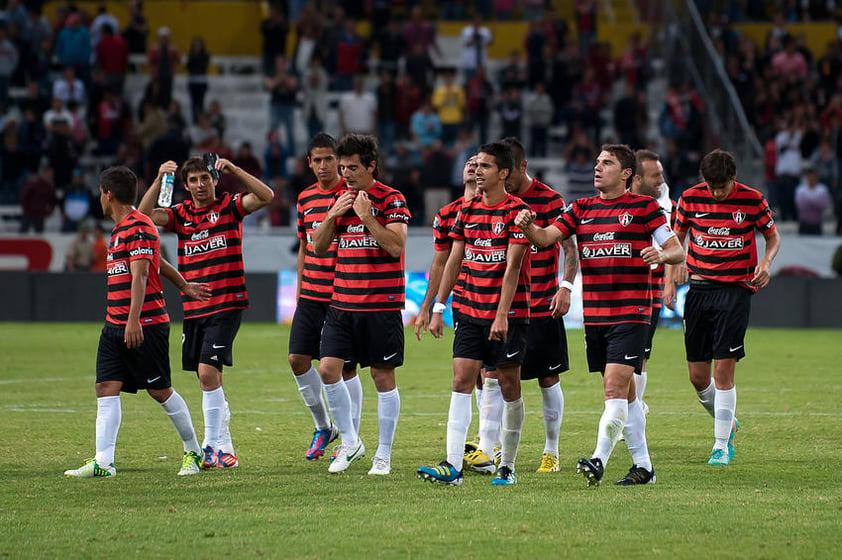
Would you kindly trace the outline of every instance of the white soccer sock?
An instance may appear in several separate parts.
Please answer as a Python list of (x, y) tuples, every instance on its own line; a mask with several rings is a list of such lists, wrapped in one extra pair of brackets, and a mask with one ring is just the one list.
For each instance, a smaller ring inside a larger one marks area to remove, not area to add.
[(542, 396), (542, 403), (545, 432), (545, 442), (544, 453), (548, 453), (558, 457), (559, 453), (559, 433), (563, 418), (564, 402), (564, 398), (560, 383), (557, 383), (552, 386), (547, 388), (541, 388)]
[(605, 466), (622, 432), (628, 417), (628, 401), (625, 399), (606, 399), (604, 405), (604, 410), (601, 416), (598, 429), (598, 434), (596, 447), (591, 457), (599, 458)]
[(623, 432), (626, 444), (632, 457), (633, 463), (638, 466), (642, 467), (649, 471), (652, 471), (652, 466), (647, 444), (645, 431), (646, 427), (646, 419), (640, 399), (636, 400), (628, 404), (628, 414), (626, 423)]
[(97, 397), (97, 412), (95, 428), (95, 441), (96, 449), (95, 460), (100, 466), (105, 467), (111, 465), (114, 461), (116, 442), (122, 418), (121, 397), (117, 396)]
[(379, 441), (376, 456), (386, 459), (390, 459), (396, 429), (400, 414), (400, 397), (398, 389), (396, 388), (392, 390), (384, 392), (378, 392), (378, 413)]
[(636, 387), (636, 399), (642, 401), (645, 391), (648, 379), (648, 374), (644, 369), (639, 375), (635, 375), (634, 379)]
[(313, 418), (316, 430), (325, 430), (329, 428), (331, 423), (322, 395), (322, 382), (317, 370), (313, 366), (303, 374), (293, 376), (303, 400), (310, 412)]
[(184, 451), (192, 451), (201, 456), (201, 450), (186, 401), (173, 389), (171, 396), (161, 405), (165, 411), (176, 430), (183, 443)]
[(472, 417), (472, 412), (471, 395), (462, 393), (452, 392), (448, 418), (446, 442), (447, 460), (453, 467), (460, 471), (462, 470), (463, 464), (464, 449), (468, 431)]
[(341, 378), (336, 384), (323, 384), (326, 400), (335, 424), (342, 436), (342, 444), (355, 447), (359, 440), (358, 434), (354, 426), (352, 415), (352, 405), (349, 392), (344, 382)]
[(350, 379), (344, 381), (349, 392), (351, 403), (351, 413), (355, 429), (359, 434), (359, 428), (361, 416), (363, 397), (363, 390), (359, 374)]
[(504, 402), (502, 420), (502, 445), (500, 467), (504, 466), (508, 467), (514, 471), (515, 462), (519, 446), (524, 419), (525, 412), (522, 398), (518, 398), (517, 400), (509, 402)]
[(483, 389), (479, 388), (475, 388), (475, 401), (478, 414), (481, 409), (482, 403), (482, 401)]
[(204, 417), (204, 439), (202, 445), (203, 448), (210, 447), (214, 449), (218, 449), (219, 443), (219, 439), (223, 418), (223, 414), (225, 403), (225, 397), (223, 387), (219, 387), (210, 391), (203, 391), (203, 396), (202, 405)]
[(479, 432), (480, 439), (479, 448), (491, 458), (494, 453), (494, 448), (499, 442), (502, 422), (503, 408), (503, 402), (501, 390), (497, 379), (490, 378), (485, 380), (482, 404), (480, 411)]
[(224, 405), (222, 426), (221, 426), (219, 438), (219, 450), (225, 453), (233, 454), (234, 450), (233, 443), (230, 431), (230, 424), (231, 416), (230, 407), (228, 401), (226, 400)]
[(697, 391), (698, 398), (700, 403), (712, 417), (715, 417), (714, 407), (715, 395), (715, 384), (713, 378), (711, 378), (709, 386), (701, 391)]
[(714, 429), (715, 443), (713, 449), (727, 449), (727, 444), (729, 439), (736, 408), (736, 387), (726, 390), (716, 390), (715, 403)]

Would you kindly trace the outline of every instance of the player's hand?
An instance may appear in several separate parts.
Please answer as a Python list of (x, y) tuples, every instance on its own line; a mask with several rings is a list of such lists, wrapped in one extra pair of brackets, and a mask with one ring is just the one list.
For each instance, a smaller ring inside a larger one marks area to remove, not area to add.
[(175, 175), (178, 166), (174, 161), (170, 160), (163, 163), (159, 166), (159, 168), (157, 177), (159, 182), (165, 174), (169, 173)]
[(666, 307), (675, 312), (676, 298), (676, 285), (670, 282), (666, 282), (664, 286), (663, 295), (663, 302)]
[(488, 340), (494, 342), (494, 341), (506, 343), (508, 330), (508, 321), (505, 317), (503, 318), (495, 317), (494, 321), (491, 326)]
[(372, 203), (368, 195), (365, 191), (359, 191), (356, 196), (353, 202), (353, 207), (354, 211), (361, 220), (363, 220), (371, 216)]
[(132, 322), (128, 322), (124, 331), (124, 341), (128, 349), (138, 348), (144, 341), (144, 337), (142, 327), (139, 320)]
[(430, 318), (429, 329), (430, 332), (434, 338), (442, 338), (443, 334), (444, 321), (443, 320), (443, 313), (433, 313), (431, 320)]
[(192, 299), (204, 302), (209, 300), (211, 295), (211, 289), (209, 284), (205, 283), (201, 283), (187, 282), (181, 292)]
[(765, 288), (769, 283), (771, 278), (769, 265), (762, 261), (755, 267), (753, 279), (752, 277), (751, 284), (759, 288)]
[(551, 300), (550, 305), (551, 314), (552, 318), (556, 319), (564, 315), (569, 311), (571, 299), (571, 291), (565, 288), (559, 288)]
[(664, 263), (664, 255), (662, 249), (658, 247), (652, 246), (648, 246), (641, 251), (641, 256), (646, 264), (652, 265), (653, 264), (657, 265)]
[(420, 341), (422, 334), (426, 334), (430, 323), (430, 318), (429, 309), (423, 306), (419, 310), (417, 317), (415, 319), (414, 330), (417, 340)]
[(353, 206), (356, 195), (355, 191), (346, 190), (340, 195), (328, 212), (326, 218), (334, 219), (345, 214)]
[(238, 167), (229, 160), (224, 158), (218, 157), (213, 167), (220, 172), (235, 173)]
[(530, 210), (523, 209), (525, 210), (520, 210), (515, 219), (515, 223), (520, 229), (525, 230), (527, 229), (534, 223), (535, 213)]
[(685, 262), (680, 263), (672, 266), (673, 274), (673, 280), (676, 286), (685, 284), (688, 280), (688, 272), (687, 267)]

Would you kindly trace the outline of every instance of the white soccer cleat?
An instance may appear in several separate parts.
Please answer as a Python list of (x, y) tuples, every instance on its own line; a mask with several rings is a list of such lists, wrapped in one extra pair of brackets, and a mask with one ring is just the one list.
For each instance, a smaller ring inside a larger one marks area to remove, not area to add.
[(329, 473), (337, 473), (344, 472), (349, 467), (351, 463), (362, 458), (365, 454), (365, 447), (360, 439), (356, 447), (346, 446), (343, 442), (339, 448), (335, 459), (330, 465), (328, 469)]
[(368, 475), (378, 475), (382, 476), (389, 475), (391, 471), (390, 464), (390, 459), (385, 458), (377, 456), (375, 456), (372, 461), (372, 468), (368, 471)]

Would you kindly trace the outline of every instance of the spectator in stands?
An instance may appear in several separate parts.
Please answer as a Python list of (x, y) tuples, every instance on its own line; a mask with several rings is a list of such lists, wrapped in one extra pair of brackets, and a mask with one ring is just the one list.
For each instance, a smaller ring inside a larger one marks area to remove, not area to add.
[[(424, 206), (423, 216), (419, 215), (419, 224), (429, 225), (439, 209), (448, 204), (451, 200), (450, 178), (452, 161), (441, 140), (436, 140), (429, 146), (422, 149), (422, 156), (423, 164), (420, 170), (420, 183), (422, 187)], [(412, 214), (416, 213), (413, 207)]]
[(94, 250), (93, 243), (89, 236), (90, 232), (90, 227), (86, 224), (80, 224), (75, 237), (70, 241), (65, 250), (65, 271), (70, 272), (87, 272), (91, 270), (94, 258)]
[(472, 23), (464, 28), (461, 33), (462, 54), (461, 55), (461, 64), (464, 80), (469, 81), (478, 66), (487, 66), (488, 62), (487, 47), (492, 43), (493, 37), (492, 32), (486, 27), (482, 25), (482, 13), (488, 12), (478, 12), (474, 14)]
[(401, 30), (400, 23), (395, 19), (391, 17), (385, 29), (377, 35), (378, 52), (380, 69), (390, 71), (396, 76), (400, 68), (399, 63), (401, 58), (408, 54), (409, 47)]
[(595, 148), (583, 130), (579, 129), (571, 132), (571, 138), (565, 149), (565, 171), (568, 183), (565, 199), (568, 203), (579, 198), (594, 196), (595, 191), (594, 182), (594, 160), (597, 154)]
[(464, 194), (463, 172), (465, 163), (470, 157), (476, 155), (478, 148), (478, 144), (469, 126), (462, 126), (459, 131), (456, 142), (451, 151), (453, 155), (450, 173), (451, 200), (455, 200)]
[(128, 69), (128, 61), (129, 49), (127, 41), (121, 36), (116, 34), (116, 27), (112, 28), (108, 23), (102, 27), (102, 36), (96, 47), (96, 56), (97, 66), (105, 75), (105, 84), (121, 96), (124, 90), (125, 76)]
[(515, 6), (515, 0), (494, 0), (494, 13), (498, 21), (511, 21), (512, 19)]
[(650, 72), (649, 68), (648, 51), (647, 46), (639, 33), (634, 33), (629, 37), (624, 51), (618, 63), (619, 71), (625, 79), (626, 83), (630, 83), (636, 90), (645, 90)]
[(432, 104), (428, 99), (423, 102), (416, 112), (412, 115), (411, 122), (411, 126), (412, 138), (415, 144), (422, 149), (430, 147), (433, 143), (441, 140), (441, 134), (442, 128), (440, 119)]
[(60, 77), (53, 82), (53, 98), (61, 99), (66, 107), (70, 101), (74, 101), (80, 105), (85, 106), (87, 102), (86, 90), (83, 82), (76, 77), (74, 66), (65, 66)]
[(774, 190), (770, 193), (771, 205), (779, 210), (777, 219), (781, 221), (797, 220), (794, 196), (795, 190), (798, 184), (801, 173), (801, 155), (800, 146), (803, 134), (800, 123), (796, 123), (793, 117), (784, 117), (779, 130), (775, 137), (775, 142), (777, 154), (775, 168), (776, 181)]
[(263, 177), (263, 172), (262, 167), (258, 159), (253, 155), (251, 142), (245, 141), (239, 145), (237, 153), (232, 162), (233, 163), (247, 172), (254, 177)]
[(529, 30), (525, 39), (525, 48), (527, 60), (527, 76), (528, 84), (530, 88), (534, 87), (535, 83), (546, 80), (545, 60), (544, 53), (546, 46), (550, 46), (542, 22), (538, 20), (531, 20)]
[(375, 134), (376, 128), (377, 103), (374, 94), (364, 90), (364, 78), (361, 74), (353, 77), (353, 90), (341, 94), (339, 102), (339, 123), (342, 136), (349, 133)]
[(412, 116), (420, 106), (424, 97), (421, 89), (408, 74), (403, 74), (398, 76), (396, 83), (396, 109), (395, 113), (397, 140), (409, 140), (412, 138), (411, 127), (411, 122)]
[(143, 106), (142, 117), (137, 128), (137, 134), (144, 152), (148, 151), (156, 140), (168, 131), (167, 113), (150, 98), (143, 100)]
[(0, 22), (0, 103), (4, 107), (8, 105), (9, 95), (9, 90), (11, 83), (12, 75), (15, 71), (18, 65), (19, 59), (18, 51), (12, 42), (7, 38), (7, 30), (5, 22)]
[(188, 74), (188, 88), (191, 106), (191, 114), (192, 122), (196, 123), (200, 114), (204, 112), (204, 102), (208, 87), (208, 70), (211, 56), (206, 47), (204, 38), (198, 35), (193, 37), (187, 57), (186, 66)]
[(825, 136), (820, 142), (818, 147), (809, 159), (809, 166), (816, 170), (819, 182), (823, 183), (828, 186), (831, 193), (835, 193), (839, 187), (839, 161), (834, 151), (829, 137)]
[(775, 74), (786, 82), (791, 83), (798, 81), (802, 81), (807, 77), (808, 65), (802, 53), (798, 51), (795, 39), (791, 35), (787, 35), (782, 38), (783, 50), (775, 54), (772, 58), (771, 64)]
[[(54, 210), (58, 202), (56, 190), (53, 181), (53, 169), (47, 165), (43, 165), (39, 173), (31, 174), (25, 184), (20, 197), (20, 201), (22, 212), (22, 218), (19, 233), (26, 233), (31, 229), (36, 233), (43, 233), (45, 220)], [(3, 203), (15, 203), (15, 200), (7, 200)]]
[(264, 177), (267, 181), (274, 177), (280, 177), (285, 178), (288, 176), (287, 165), (287, 161), (290, 155), (284, 145), (280, 142), (278, 134), (276, 130), (270, 130), (267, 136), (267, 144), (264, 153)]
[(437, 41), (435, 26), (424, 17), (422, 6), (417, 4), (411, 8), (409, 21), (404, 24), (403, 29), (403, 34), (405, 45), (409, 46), (413, 46), (420, 43), (428, 56), (430, 57), (434, 51), (438, 56), (443, 56)]
[(77, 167), (72, 172), (72, 178), (71, 182), (63, 191), (63, 195), (61, 199), (62, 225), (60, 230), (64, 233), (76, 232), (83, 221), (90, 217), (92, 207), (95, 201), (92, 194), (85, 184), (82, 169)]
[(443, 82), (433, 90), (432, 103), (438, 113), (442, 128), (441, 139), (444, 146), (450, 148), (455, 141), (458, 131), (465, 119), (465, 111), (466, 105), (465, 92), (462, 86), (456, 85), (455, 80), (455, 71), (447, 68), (443, 73)]
[(58, 124), (65, 124), (69, 125), (72, 122), (73, 118), (72, 114), (66, 109), (63, 101), (59, 98), (54, 98), (52, 101), (51, 108), (43, 114), (43, 122), (45, 129), (48, 134), (52, 133)]
[(819, 181), (816, 169), (809, 165), (805, 170), (802, 182), (798, 186), (795, 192), (795, 203), (797, 210), (799, 227), (798, 231), (800, 235), (822, 235), (823, 214), (831, 207), (831, 197), (827, 186)]
[(130, 54), (146, 54), (147, 50), (147, 38), (149, 31), (148, 25), (142, 10), (142, 0), (130, 0), (128, 5), (129, 13), (129, 21), (122, 34), (127, 43), (128, 49)]
[(24, 154), (19, 144), (16, 126), (13, 124), (6, 127), (0, 147), (0, 189), (5, 193), (4, 197), (14, 203), (19, 199), (22, 189), (26, 171)]
[(73, 99), (67, 104), (68, 112), (73, 116), (70, 125), (70, 134), (73, 142), (78, 153), (84, 153), (86, 147), (90, 136), (85, 119), (84, 111), (81, 105)]
[(100, 224), (96, 222), (92, 229), (93, 241), (93, 259), (90, 270), (94, 272), (104, 272), (107, 268), (107, 261), (108, 241), (105, 239), (104, 230)]
[(574, 4), (574, 17), (577, 30), (578, 46), (580, 56), (585, 57), (593, 40), (595, 39), (597, 31), (597, 4), (596, 0), (576, 0)]
[(295, 150), (294, 112), (298, 87), (298, 79), (289, 72), (286, 58), (282, 55), (278, 55), (275, 60), (274, 74), (264, 79), (264, 88), (270, 92), (270, 130), (277, 130), (279, 126), (283, 125), (286, 131), (286, 149), (293, 154)]
[(526, 87), (528, 79), (527, 71), (522, 61), (520, 52), (515, 49), (510, 51), (506, 64), (499, 69), (497, 75), (497, 83), (501, 90), (506, 90), (515, 87), (522, 90)]
[(535, 157), (546, 157), (549, 132), (549, 129), (553, 121), (554, 111), (553, 101), (547, 93), (545, 84), (542, 82), (536, 82), (534, 86), (533, 96), (526, 105), (525, 117), (529, 127), (530, 135), (530, 144), (529, 153)]
[[(466, 103), (467, 123), (471, 130), (477, 130), (480, 144), (486, 143), (488, 136), (488, 129), (491, 110), (494, 105), (494, 87), (486, 76), (486, 70), (484, 66), (480, 66), (465, 86), (466, 94)], [(462, 174), (464, 165), (464, 161), (458, 164), (458, 191), (463, 190)]]
[(96, 153), (100, 155), (108, 155), (112, 156), (115, 154), (123, 136), (123, 115), (125, 110), (122, 98), (116, 95), (110, 88), (106, 88), (104, 96), (96, 109), (97, 113), (97, 128), (96, 136), (97, 144)]
[(107, 5), (104, 3), (99, 6), (97, 15), (91, 23), (90, 28), (91, 45), (97, 61), (98, 50), (97, 48), (101, 40), (105, 34), (105, 26), (109, 27), (112, 31), (119, 28), (119, 22), (115, 16), (109, 13)]
[(286, 179), (282, 177), (276, 176), (269, 181), (269, 186), (272, 188), (274, 195), (273, 201), (268, 208), (269, 224), (273, 227), (287, 227), (291, 225), (292, 221), (292, 213), (295, 206), (295, 198), (289, 191), (288, 185)]
[(261, 22), (260, 31), (263, 38), (262, 55), (262, 66), (264, 74), (268, 77), (273, 75), (276, 69), (275, 62), (276, 58), (280, 55), (286, 57), (287, 39), (289, 29), (289, 25), (280, 2), (274, 1), (269, 2), (269, 13), (267, 18)]
[(218, 146), (220, 141), (218, 131), (212, 126), (209, 115), (202, 113), (199, 117), (197, 123), (190, 128), (191, 151), (197, 153), (204, 153), (213, 151)]
[(406, 74), (419, 89), (421, 97), (426, 97), (431, 93), (434, 82), (435, 68), (432, 59), (422, 43), (412, 44), (410, 52), (406, 55), (404, 67)]
[(511, 87), (502, 92), (497, 108), (500, 118), (502, 131), (501, 129), (501, 137), (521, 137), (523, 121), (524, 110), (519, 88)]
[(356, 22), (351, 19), (345, 19), (344, 25), (337, 38), (336, 47), (336, 68), (334, 76), (334, 90), (345, 92), (352, 88), (355, 77), (367, 73), (368, 55), (368, 44), (356, 31)]
[(307, 187), (316, 182), (316, 178), (308, 164), (306, 156), (295, 158), (292, 172), (289, 177), (287, 183), (287, 190), (296, 202), (301, 192)]
[(81, 13), (72, 13), (68, 17), (65, 25), (58, 34), (55, 47), (55, 56), (61, 66), (73, 66), (77, 75), (84, 83), (90, 79), (90, 63), (92, 52), (91, 39), (88, 29), (83, 25)]
[(328, 111), (328, 95), (329, 77), (322, 64), (321, 54), (314, 53), (301, 77), (302, 109), (302, 114), (304, 121), (308, 128), (309, 137), (311, 138), (323, 130)]
[(22, 111), (23, 117), (18, 127), (19, 139), (20, 148), (24, 158), (24, 165), (27, 171), (36, 174), (42, 157), (44, 153), (44, 146), (46, 142), (46, 131), (42, 120), (36, 114), (33, 108), (29, 106), (25, 106)]
[(666, 93), (664, 103), (659, 116), (659, 129), (666, 138), (674, 140), (678, 143), (679, 148), (695, 148), (701, 145), (699, 141), (702, 133), (702, 121), (703, 107), (701, 99), (686, 81), (677, 80), (670, 83)]
[(633, 83), (626, 81), (624, 85), (624, 91), (622, 97), (615, 102), (613, 110), (613, 123), (614, 129), (620, 143), (628, 145), (634, 150), (642, 148), (646, 121), (645, 118), (647, 107), (639, 103), (638, 92), (635, 88)]
[(181, 56), (176, 46), (171, 43), (171, 32), (168, 26), (160, 26), (157, 35), (158, 41), (149, 47), (147, 57), (150, 80), (158, 83), (160, 90), (160, 98), (162, 106), (167, 107), (172, 97), (172, 91), (174, 76), (180, 64)]
[(377, 135), (381, 154), (387, 156), (393, 152), (396, 136), (396, 124), (395, 120), (397, 96), (397, 91), (394, 74), (389, 69), (381, 69), (380, 74), (380, 81), (376, 91), (376, 107)]
[(303, 80), (303, 76), (309, 71), (312, 59), (315, 57), (321, 58), (321, 46), (319, 43), (319, 34), (315, 24), (308, 23), (302, 27), (297, 37), (291, 61), (293, 68), (292, 70), (294, 74)]

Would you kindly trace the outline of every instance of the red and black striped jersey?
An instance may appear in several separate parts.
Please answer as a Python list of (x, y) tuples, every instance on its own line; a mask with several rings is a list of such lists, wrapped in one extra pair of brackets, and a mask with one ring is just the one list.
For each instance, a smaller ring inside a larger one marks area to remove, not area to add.
[[(657, 265), (650, 265), (651, 282), (652, 290), (652, 300), (653, 308), (663, 308), (663, 297), (666, 269), (666, 265), (662, 263)], [(667, 217), (668, 223), (672, 222), (672, 214), (673, 204), (671, 200), (667, 199), (666, 200), (656, 199), (664, 210)], [(653, 244), (657, 245), (654, 241)]]
[[(464, 196), (441, 208), (435, 217), (433, 223), (433, 227), (434, 247), (435, 251), (445, 251), (449, 253), (452, 247), (453, 240), (450, 236), (450, 231), (455, 221), (459, 211), (464, 201)], [(453, 289), (453, 311), (458, 313), (460, 310), (460, 298), (464, 283), (464, 275), (460, 273), (456, 283)]]
[(329, 248), (324, 254), (317, 254), (313, 251), (312, 242), (313, 231), (321, 224), (336, 194), (344, 185), (344, 180), (340, 180), (338, 184), (329, 190), (320, 189), (317, 182), (300, 192), (297, 204), (297, 215), (298, 237), (305, 242), (303, 272), (300, 281), (300, 297), (318, 301), (329, 302), (332, 296), (337, 254), (337, 244), (335, 238)]
[[(557, 242), (544, 248), (531, 247), (530, 265), (531, 269), (531, 292), (530, 317), (545, 317), (551, 315), (550, 306), (551, 300), (558, 290), (558, 283), (560, 248), (561, 243)], [(520, 196), (523, 202), (527, 204), (535, 214), (535, 224), (540, 227), (545, 227), (551, 224), (564, 210), (564, 199), (557, 191), (533, 178), (533, 183), (527, 191)]]
[[(465, 241), (460, 275), (464, 275), (464, 289), (459, 299), (461, 313), (483, 323), (492, 323), (496, 315), (507, 265), (508, 248), (510, 244), (530, 244), (524, 234), (515, 224), (515, 218), (520, 210), (528, 209), (525, 203), (515, 196), (508, 194), (501, 202), (493, 206), (486, 206), (481, 196), (463, 203), (450, 234), (453, 239)], [(530, 274), (529, 251), (522, 262), (516, 290), (508, 315), (510, 321), (527, 322), (530, 316)]]
[(566, 236), (576, 235), (578, 244), (583, 287), (584, 324), (589, 325), (602, 325), (632, 322), (650, 323), (652, 296), (650, 281), (650, 267), (641, 258), (641, 251), (652, 244), (652, 234), (663, 225), (668, 226), (666, 215), (655, 199), (627, 192), (617, 198), (606, 201), (598, 196), (579, 199), (573, 202), (553, 224)]
[(242, 221), (247, 214), (242, 205), (242, 194), (223, 193), (208, 207), (197, 209), (191, 199), (166, 210), (169, 217), (166, 228), (178, 235), (178, 269), (187, 281), (210, 283), (211, 296), (207, 302), (193, 300), (182, 294), (185, 318), (196, 318), (234, 309), (244, 309), (248, 307), (248, 297), (245, 284), (242, 248)]
[(130, 267), (132, 261), (143, 259), (150, 261), (145, 294), (140, 316), (141, 325), (161, 324), (169, 322), (169, 317), (166, 309), (160, 273), (160, 243), (157, 229), (150, 218), (133, 209), (124, 219), (113, 228), (107, 254), (107, 300), (106, 321), (116, 325), (126, 325), (131, 304), (131, 289), (132, 277)]
[(766, 199), (759, 191), (737, 182), (728, 198), (720, 202), (713, 199), (705, 183), (701, 183), (684, 191), (679, 201), (675, 218), (675, 230), (686, 233), (689, 238), (687, 265), (690, 274), (714, 281), (744, 283), (747, 288), (756, 291), (756, 287), (750, 284), (758, 261), (755, 231), (774, 231), (776, 226)]
[[(331, 307), (351, 311), (376, 311), (399, 310), (403, 308), (405, 299), (404, 252), (398, 257), (393, 257), (380, 247), (377, 241), (364, 225), (352, 208), (346, 214), (335, 219), (338, 243), (335, 279)], [(395, 223), (407, 224), (411, 217), (404, 197), (400, 192), (377, 181), (366, 192), (372, 204), (371, 213), (383, 227)], [(342, 188), (333, 198), (337, 197), (347, 189)]]

